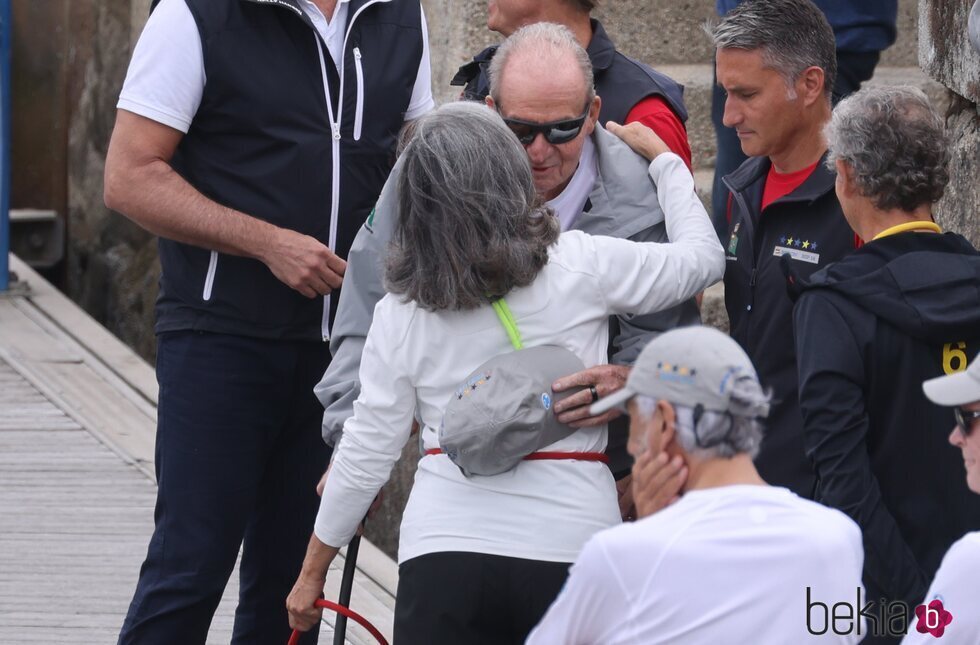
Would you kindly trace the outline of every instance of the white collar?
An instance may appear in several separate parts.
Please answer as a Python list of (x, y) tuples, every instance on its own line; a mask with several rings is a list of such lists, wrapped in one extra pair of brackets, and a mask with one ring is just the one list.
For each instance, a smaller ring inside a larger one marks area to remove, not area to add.
[(594, 187), (598, 174), (596, 150), (591, 136), (587, 136), (583, 144), (578, 167), (569, 182), (559, 195), (545, 203), (554, 210), (561, 223), (561, 230), (566, 231), (572, 228), (583, 209)]

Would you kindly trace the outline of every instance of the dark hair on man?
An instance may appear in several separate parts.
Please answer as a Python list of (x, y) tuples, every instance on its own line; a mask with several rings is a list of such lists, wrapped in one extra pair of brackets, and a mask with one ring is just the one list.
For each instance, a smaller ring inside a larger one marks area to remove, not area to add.
[(385, 289), (432, 311), (474, 309), (502, 297), (515, 288), (529, 285), (548, 261), (548, 247), (557, 240), (560, 230), (557, 218), (547, 209), (539, 208), (527, 154), (521, 144), (495, 111), (480, 103), (465, 101), (446, 104), (419, 119), (400, 159), (402, 166), (397, 186), (399, 214), (386, 262)]
[(705, 30), (712, 39), (716, 49), (739, 49), (751, 51), (761, 49), (765, 65), (781, 74), (790, 89), (807, 68), (815, 66), (824, 70), (824, 89), (827, 99), (831, 98), (837, 71), (835, 36), (832, 29), (823, 13), (809, 0), (747, 0), (734, 8), (716, 25), (706, 25)]
[(910, 213), (921, 205), (935, 203), (941, 198), (949, 181), (949, 142), (944, 132), (943, 121), (920, 89), (909, 86), (866, 87), (841, 101), (835, 109), (825, 129), (829, 150), (827, 165), (833, 170), (835, 161), (840, 160), (846, 163), (861, 195), (871, 199), (876, 208), (883, 210), (899, 209)]

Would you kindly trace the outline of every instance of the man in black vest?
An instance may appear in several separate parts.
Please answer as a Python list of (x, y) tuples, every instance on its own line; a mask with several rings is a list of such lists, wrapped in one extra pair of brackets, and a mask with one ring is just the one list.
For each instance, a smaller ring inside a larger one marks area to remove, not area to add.
[(322, 411), (311, 391), (330, 361), (326, 342), (350, 243), (374, 203), (391, 166), (396, 139), (403, 123), (432, 108), (424, 18), (418, 1), (362, 0), (163, 0), (155, 8), (133, 54), (106, 160), (105, 203), (160, 237), (161, 277), (157, 313), (159, 401), (156, 458), (158, 490), (154, 532), (119, 643), (203, 643), (243, 541), (239, 598), (232, 643), (282, 643), (290, 636), (284, 602), (301, 564), (318, 502), (314, 489), (329, 456), (319, 432)]
[(828, 150), (822, 131), (830, 117), (836, 64), (834, 35), (825, 17), (810, 0), (748, 0), (738, 5), (710, 32), (716, 47), (716, 69), (718, 81), (727, 93), (724, 122), (735, 129), (748, 160), (724, 179), (729, 196), (730, 219), (726, 247), (725, 299), (733, 336), (757, 366), (762, 384), (774, 390), (767, 432), (756, 460), (757, 469), (768, 483), (788, 487), (801, 496), (812, 497), (814, 477), (803, 450), (802, 420), (798, 405), (796, 364), (793, 337), (792, 308), (779, 258), (785, 255), (803, 277), (854, 250), (854, 236), (844, 218), (834, 190), (835, 175), (821, 162)]

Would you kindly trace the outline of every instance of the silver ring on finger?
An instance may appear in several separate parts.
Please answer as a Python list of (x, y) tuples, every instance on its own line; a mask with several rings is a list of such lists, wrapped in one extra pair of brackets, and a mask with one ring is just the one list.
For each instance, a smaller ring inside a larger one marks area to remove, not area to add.
[(589, 390), (591, 395), (592, 402), (594, 403), (598, 401), (600, 398), (595, 384), (589, 386)]

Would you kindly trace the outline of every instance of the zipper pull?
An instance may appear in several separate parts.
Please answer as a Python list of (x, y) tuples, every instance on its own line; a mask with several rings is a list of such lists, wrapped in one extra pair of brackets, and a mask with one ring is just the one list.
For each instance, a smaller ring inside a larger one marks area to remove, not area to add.
[(757, 270), (757, 268), (753, 268), (751, 274), (749, 286), (754, 288), (756, 284)]
[(353, 47), (353, 52), (355, 59), (360, 60), (362, 57), (360, 52), (359, 47)]
[(340, 124), (336, 123), (337, 124), (332, 124), (333, 139), (338, 141), (341, 139)]

